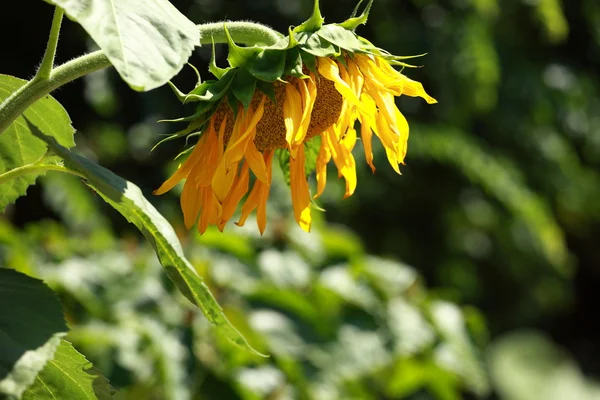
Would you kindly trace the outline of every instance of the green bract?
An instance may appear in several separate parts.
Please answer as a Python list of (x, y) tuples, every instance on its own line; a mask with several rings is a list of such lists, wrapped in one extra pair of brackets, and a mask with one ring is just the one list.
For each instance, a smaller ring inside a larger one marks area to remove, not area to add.
[(315, 0), (312, 17), (294, 29), (290, 27), (286, 36), (270, 46), (256, 46), (246, 47), (237, 45), (229, 33), (225, 22), (224, 28), (228, 44), (228, 67), (223, 68), (216, 65), (213, 45), (213, 53), (208, 69), (217, 79), (198, 83), (187, 95), (171, 84), (172, 89), (182, 103), (199, 102), (198, 106), (194, 115), (169, 121), (176, 122), (191, 121), (187, 128), (168, 137), (159, 143), (176, 138), (199, 133), (216, 110), (223, 98), (227, 98), (235, 114), (240, 101), (244, 108), (248, 108), (257, 88), (275, 102), (276, 98), (272, 83), (276, 81), (285, 81), (291, 77), (302, 79), (309, 78), (304, 72), (309, 71), (317, 73), (317, 57), (339, 58), (344, 56), (351, 57), (356, 53), (373, 55), (385, 59), (391, 64), (406, 67), (414, 67), (401, 60), (421, 56), (395, 56), (382, 49), (375, 46), (368, 40), (357, 35), (354, 31), (359, 25), (366, 23), (373, 1), (369, 1), (360, 15), (356, 15), (363, 0), (360, 1), (350, 17), (342, 23), (325, 24), (319, 9), (319, 1)]

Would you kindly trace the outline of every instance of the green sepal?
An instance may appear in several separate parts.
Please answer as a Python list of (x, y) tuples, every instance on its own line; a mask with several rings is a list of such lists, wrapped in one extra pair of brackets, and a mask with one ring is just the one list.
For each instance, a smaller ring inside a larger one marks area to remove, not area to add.
[(232, 85), (232, 89), (233, 93), (238, 100), (242, 103), (244, 108), (247, 109), (251, 101), (254, 94), (256, 83), (256, 79), (248, 70), (244, 69), (239, 69), (233, 81)]
[(263, 49), (247, 64), (248, 71), (258, 79), (268, 82), (274, 82), (283, 75), (285, 67), (286, 57), (286, 51), (273, 49)]
[(228, 48), (229, 50), (227, 59), (231, 67), (235, 68), (244, 66), (248, 60), (252, 59), (257, 53), (261, 51), (261, 47), (242, 47), (235, 44), (231, 36), (225, 23), (224, 24), (224, 29), (225, 33), (228, 43)]
[(168, 136), (162, 139), (152, 147), (151, 151), (153, 151), (160, 145), (166, 142), (180, 138), (186, 136), (186, 137), (196, 132), (201, 128), (205, 121), (199, 120), (195, 120), (190, 123), (186, 128)]
[(363, 1), (364, 0), (360, 0), (353, 12), (350, 18), (349, 18), (343, 22), (338, 24), (340, 26), (346, 29), (353, 31), (360, 25), (366, 23), (367, 21), (370, 10), (374, 0), (370, 0), (363, 11), (360, 16), (356, 17), (359, 8)]
[(217, 81), (213, 81), (203, 95), (198, 95), (194, 93), (190, 92), (187, 97), (186, 102), (193, 101), (208, 101), (213, 102), (217, 101), (223, 97), (226, 93), (230, 86), (238, 70), (236, 69), (230, 69)]
[[(156, 121), (158, 122), (176, 122), (174, 123), (181, 122), (192, 121), (197, 119), (201, 117), (205, 113), (210, 110), (214, 107), (214, 103), (210, 102), (200, 102), (196, 109), (196, 112), (190, 116), (173, 119), (164, 119)], [(212, 115), (212, 112), (209, 114)]]
[(298, 78), (305, 79), (309, 77), (303, 73), (303, 65), (302, 58), (300, 54), (300, 50), (297, 48), (293, 48), (287, 51), (285, 69), (284, 74), (287, 78), (287, 76), (292, 76)]
[(202, 82), (201, 76), (198, 70), (195, 66), (190, 63), (187, 63), (187, 65), (193, 69), (197, 78), (197, 82), (195, 86), (196, 87), (200, 86)]
[[(237, 117), (237, 116), (239, 109), (239, 104), (238, 99), (234, 96), (227, 96), (227, 98), (228, 104), (231, 109), (233, 113), (233, 116), (234, 122)], [(217, 129), (219, 128), (214, 128)]]
[(301, 48), (305, 51), (318, 57), (326, 57), (337, 56), (341, 54), (339, 46), (333, 44), (328, 41), (317, 34), (311, 33), (302, 32), (297, 35), (297, 38)]
[(273, 84), (263, 81), (258, 80), (256, 84), (257, 89), (258, 89), (262, 92), (276, 105), (277, 101)]
[(209, 71), (218, 79), (219, 79), (226, 73), (229, 68), (221, 68), (216, 65), (215, 55), (215, 53), (216, 55), (214, 38), (211, 38), (212, 42), (212, 50), (211, 59), (209, 65)]
[(321, 14), (319, 6), (319, 0), (314, 0), (313, 12), (310, 18), (295, 28), (294, 27), (293, 32), (314, 32), (321, 28), (324, 22), (324, 19)]
[(289, 43), (287, 49), (290, 49), (295, 47), (299, 44), (295, 37), (294, 32), (291, 26), (289, 27), (288, 28), (288, 33)]
[(303, 65), (307, 67), (310, 71), (316, 75), (317, 73), (316, 57), (312, 54), (305, 52), (304, 50), (300, 50), (300, 54), (302, 61)]
[(322, 27), (316, 34), (329, 42), (344, 49), (352, 52), (361, 51), (363, 47), (363, 43), (357, 38), (356, 34), (338, 25), (330, 24)]
[(182, 92), (170, 81), (167, 82), (167, 83), (174, 93), (178, 99), (181, 103), (185, 103), (185, 100), (187, 96), (188, 95)]

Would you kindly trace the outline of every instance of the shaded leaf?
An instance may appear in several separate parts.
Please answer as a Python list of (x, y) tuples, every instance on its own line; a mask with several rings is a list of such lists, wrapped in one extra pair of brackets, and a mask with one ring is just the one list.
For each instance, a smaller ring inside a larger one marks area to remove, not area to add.
[(256, 56), (248, 65), (248, 69), (255, 77), (264, 81), (271, 82), (275, 81), (283, 75), (285, 69), (286, 57), (286, 51), (280, 50), (265, 49), (256, 55)]
[(47, 399), (92, 399), (105, 400), (112, 399), (113, 390), (110, 386), (107, 379), (81, 354), (75, 350), (69, 342), (61, 340), (53, 359), (49, 360), (43, 369), (36, 378), (34, 383), (29, 387), (23, 395), (22, 400)]
[(161, 86), (178, 73), (186, 62), (195, 46), (200, 44), (199, 30), (193, 22), (188, 19), (166, 0), (90, 0), (86, 1), (68, 0), (47, 0), (63, 8), (68, 16), (82, 25), (87, 32), (104, 52), (124, 80), (135, 90), (146, 91)]
[[(30, 122), (47, 135), (52, 136), (62, 145), (66, 147), (74, 146), (73, 136), (74, 132), (69, 116), (62, 106), (52, 96), (45, 96), (31, 106), (9, 126), (0, 136), (0, 212), (4, 211), (5, 207), (25, 193), (28, 186), (34, 183), (37, 177), (45, 172), (43, 168), (35, 167), (47, 164), (56, 164), (60, 161), (55, 157), (45, 157), (47, 150), (46, 144), (32, 134), (27, 122)], [(0, 103), (12, 93), (24, 85), (27, 81), (14, 77), (0, 74)], [(29, 165), (31, 173), (21, 174), (10, 180), (5, 174), (9, 171)]]
[(161, 215), (143, 195), (140, 189), (135, 185), (83, 157), (72, 153), (58, 144), (50, 137), (43, 138), (51, 145), (55, 152), (65, 159), (66, 164), (85, 175), (88, 180), (86, 184), (96, 191), (102, 198), (138, 228), (151, 244), (168, 275), (182, 293), (193, 303), (199, 307), (210, 322), (214, 324), (220, 333), (238, 345), (252, 351), (255, 351), (231, 324), (206, 285), (186, 258), (180, 243), (172, 227), (165, 218)]
[(68, 331), (63, 315), (62, 308), (55, 293), (40, 280), (35, 279), (13, 270), (0, 268), (0, 394), (20, 396), (27, 387), (32, 384), (36, 376), (48, 360), (52, 358), (62, 336)]

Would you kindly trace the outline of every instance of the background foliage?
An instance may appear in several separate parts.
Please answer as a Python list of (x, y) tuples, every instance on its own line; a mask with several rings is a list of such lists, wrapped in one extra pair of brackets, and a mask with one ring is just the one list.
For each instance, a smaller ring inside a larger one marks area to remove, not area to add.
[[(237, 350), (213, 332), (202, 317), (172, 287), (137, 231), (75, 179), (49, 173), (0, 217), (0, 264), (44, 279), (60, 295), (72, 332), (66, 337), (102, 371), (123, 398), (298, 398), (461, 398), (471, 396), (506, 399), (598, 398), (598, 388), (592, 379), (600, 374), (597, 309), (600, 223), (600, 143), (599, 126), (600, 7), (595, 0), (525, 2), (516, 0), (404, 1), (377, 0), (361, 35), (395, 54), (430, 53), (420, 61), (426, 66), (406, 73), (421, 82), (440, 103), (430, 107), (416, 99), (400, 98), (399, 105), (412, 125), (407, 164), (400, 178), (389, 169), (380, 148), (375, 176), (359, 157), (359, 187), (353, 197), (341, 202), (343, 187), (331, 182), (320, 204), (327, 210), (313, 234), (301, 237), (292, 221), (287, 191), (280, 180), (271, 195), (269, 230), (261, 240), (252, 226), (199, 236), (185, 231), (175, 195), (150, 199), (176, 228), (195, 267), (201, 272), (233, 322), (259, 350), (272, 354), (267, 360)], [(188, 115), (166, 86), (144, 94), (132, 92), (113, 70), (97, 72), (53, 94), (69, 112), (82, 153), (137, 184), (148, 197), (174, 167), (170, 161), (184, 143), (170, 143), (150, 153), (160, 134), (174, 132), (175, 126), (155, 123), (159, 119)], [(5, 8), (12, 16), (0, 28), (3, 37), (19, 37), (19, 41), (1, 40), (0, 72), (25, 78), (35, 73), (53, 11), (46, 3), (13, 2)], [(310, 14), (310, 1), (179, 0), (172, 3), (194, 22), (248, 19), (264, 22), (283, 32)], [(80, 26), (65, 21), (57, 59), (64, 62), (93, 46)], [(355, 5), (350, 1), (321, 2), (326, 22), (344, 20)], [(206, 72), (210, 45), (197, 49), (190, 61)], [(186, 68), (174, 81), (180, 88), (192, 87), (196, 76)]]

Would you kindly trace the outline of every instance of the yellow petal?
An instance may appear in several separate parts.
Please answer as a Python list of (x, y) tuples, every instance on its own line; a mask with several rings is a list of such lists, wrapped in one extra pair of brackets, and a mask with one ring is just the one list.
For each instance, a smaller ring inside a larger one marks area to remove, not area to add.
[(254, 139), (256, 126), (262, 117), (264, 112), (264, 105), (266, 96), (262, 96), (261, 102), (259, 104), (253, 114), (251, 114), (251, 109), (244, 111), (243, 116), (240, 120), (236, 120), (236, 125), (238, 128), (236, 131), (235, 127), (225, 151), (225, 157), (228, 163), (231, 163), (240, 161), (244, 155), (248, 142)]
[(188, 180), (185, 184), (181, 195), (180, 202), (184, 218), (184, 223), (187, 229), (191, 229), (196, 222), (202, 204), (201, 191), (195, 185), (192, 180)]
[(228, 194), (233, 184), (237, 171), (237, 163), (233, 163), (228, 167), (223, 159), (219, 164), (212, 179), (212, 183), (211, 186), (214, 193), (219, 202), (222, 203)]
[(423, 85), (419, 82), (412, 80), (406, 76), (402, 75), (404, 85), (403, 94), (408, 96), (415, 97), (421, 97), (426, 100), (427, 104), (433, 104), (437, 103), (437, 100), (427, 94), (424, 89)]
[(363, 106), (348, 83), (343, 80), (340, 76), (340, 68), (337, 63), (325, 57), (318, 57), (318, 71), (322, 76), (331, 81), (333, 81), (336, 89), (343, 97), (359, 109), (363, 109)]
[(223, 202), (222, 207), (222, 213), (218, 224), (221, 231), (227, 222), (233, 215), (239, 203), (248, 190), (249, 184), (249, 168), (247, 163), (243, 163), (239, 177), (236, 179), (233, 187)]
[(346, 189), (344, 198), (351, 196), (356, 188), (357, 182), (355, 162), (354, 158), (351, 152), (338, 141), (336, 133), (334, 131), (335, 127), (327, 130), (324, 135), (326, 137), (329, 150), (340, 175), (343, 176), (346, 182)]
[(207, 132), (201, 136), (192, 152), (185, 162), (181, 164), (178, 170), (157, 189), (152, 193), (156, 195), (160, 195), (165, 193), (170, 190), (182, 180), (188, 176), (190, 172), (200, 160), (204, 157), (205, 145), (209, 132)]
[(331, 154), (329, 151), (325, 134), (321, 134), (321, 141), (320, 150), (317, 158), (316, 165), (317, 194), (313, 197), (316, 198), (322, 194), (324, 190), (326, 185), (327, 173), (327, 165), (331, 158)]
[(361, 136), (366, 160), (368, 164), (371, 168), (373, 173), (375, 172), (375, 167), (373, 162), (372, 141), (372, 135), (373, 133), (369, 126), (363, 121), (361, 121)]
[(305, 173), (305, 157), (304, 146), (298, 147), (297, 155), (295, 159), (290, 158), (290, 182), (293, 208), (295, 218), (301, 228), (307, 232), (309, 232), (311, 227), (310, 196), (308, 184)]
[(264, 183), (267, 183), (267, 167), (263, 158), (263, 156), (257, 149), (254, 141), (249, 141), (246, 149), (245, 158), (250, 168), (254, 174), (258, 179)]
[(301, 126), (302, 120), (302, 98), (300, 92), (295, 88), (293, 84), (289, 83), (285, 85), (285, 95), (283, 109), (284, 122), (286, 131), (286, 141), (288, 145), (288, 148), (295, 148), (297, 145), (297, 136)]

